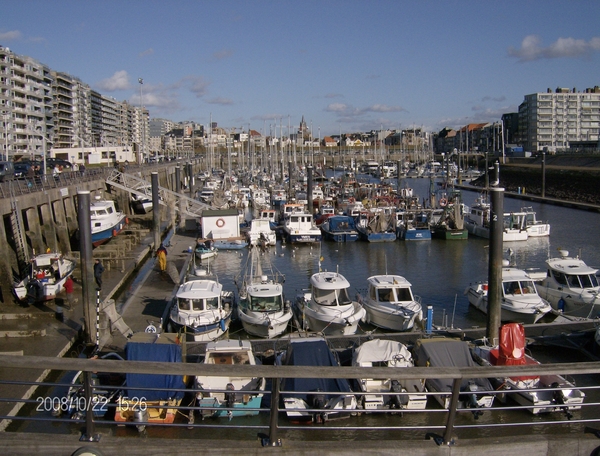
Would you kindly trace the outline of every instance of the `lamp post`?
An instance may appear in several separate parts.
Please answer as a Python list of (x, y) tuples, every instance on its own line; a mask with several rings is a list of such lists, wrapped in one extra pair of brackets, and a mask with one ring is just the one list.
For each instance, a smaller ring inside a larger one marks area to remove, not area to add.
[(141, 142), (140, 149), (138, 155), (138, 164), (142, 164), (142, 159), (144, 155), (145, 141), (144, 135), (145, 131), (143, 107), (143, 79), (138, 77), (138, 81), (140, 85), (140, 111), (141, 133)]

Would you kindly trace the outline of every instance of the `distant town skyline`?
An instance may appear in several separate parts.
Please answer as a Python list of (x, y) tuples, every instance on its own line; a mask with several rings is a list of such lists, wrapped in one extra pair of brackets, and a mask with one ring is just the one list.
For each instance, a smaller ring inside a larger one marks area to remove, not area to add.
[(600, 13), (599, 2), (572, 1), (520, 2), (510, 0), (502, 3), (467, 1), (436, 2), (360, 1), (244, 1), (204, 2), (181, 0), (166, 3), (153, 0), (142, 2), (83, 2), (72, 0), (54, 2), (6, 0), (0, 20), (0, 43), (18, 54), (30, 56), (53, 69), (71, 74), (102, 94), (140, 106), (140, 96), (151, 117), (208, 124), (211, 120), (226, 128), (253, 129), (267, 135), (276, 128), (297, 129), (303, 115), (315, 138), (347, 132), (420, 128), (434, 132), (446, 127), (459, 128), (470, 123), (498, 122), (504, 113), (515, 112), (528, 94), (564, 87), (581, 91), (600, 83), (600, 35), (596, 23)]

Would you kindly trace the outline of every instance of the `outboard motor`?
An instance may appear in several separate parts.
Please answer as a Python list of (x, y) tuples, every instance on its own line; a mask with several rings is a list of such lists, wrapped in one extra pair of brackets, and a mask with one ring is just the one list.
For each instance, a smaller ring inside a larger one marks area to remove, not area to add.
[[(309, 404), (311, 408), (316, 409), (324, 409), (326, 405), (327, 401), (325, 394), (313, 394), (309, 396)], [(327, 414), (323, 412), (319, 413), (320, 412), (313, 412), (313, 422), (318, 423), (324, 423), (327, 419)], [(319, 392), (321, 390), (316, 390)]]
[[(137, 406), (134, 411), (134, 415), (133, 420), (136, 423), (143, 423), (148, 422), (149, 414), (147, 408), (143, 407)], [(136, 425), (137, 429), (140, 433), (145, 431), (147, 425), (143, 424)]]
[(564, 406), (566, 403), (566, 399), (563, 390), (559, 389), (560, 385), (556, 382), (551, 384), (551, 388), (556, 388), (553, 393), (553, 401), (559, 405), (563, 405), (563, 407), (560, 407), (561, 409), (569, 420), (573, 417), (568, 408), (568, 407)]
[(390, 409), (403, 409), (408, 402), (408, 399), (406, 395), (401, 394), (403, 389), (401, 385), (398, 380), (392, 380), (390, 387), (390, 392), (395, 393), (394, 395), (390, 395)]
[[(228, 408), (232, 408), (235, 406), (236, 398), (235, 388), (233, 384), (229, 382), (226, 386), (225, 401), (226, 405)], [(232, 410), (228, 410), (227, 414), (230, 420), (232, 420), (231, 419), (233, 415), (233, 411)]]
[[(469, 391), (473, 392), (472, 394), (468, 394), (466, 404), (468, 408), (478, 409), (479, 407), (477, 400), (477, 396), (474, 392), (478, 390), (478, 387), (476, 383), (472, 381), (469, 381)], [(476, 410), (472, 412), (475, 419), (479, 419), (479, 416), (483, 415), (483, 411), (479, 410)]]

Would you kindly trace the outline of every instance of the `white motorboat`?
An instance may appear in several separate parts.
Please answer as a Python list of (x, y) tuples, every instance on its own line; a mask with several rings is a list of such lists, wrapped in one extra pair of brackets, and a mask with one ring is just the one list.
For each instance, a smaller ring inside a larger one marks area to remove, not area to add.
[(418, 379), (405, 379), (399, 380), (394, 378), (395, 372), (414, 367), (414, 363), (410, 352), (405, 345), (396, 341), (379, 339), (375, 339), (362, 343), (353, 353), (352, 365), (359, 367), (389, 367), (389, 378), (376, 379), (370, 378), (362, 378), (358, 380), (361, 392), (364, 393), (362, 397), (363, 410), (386, 409), (384, 408), (395, 409), (422, 410), (426, 408), (427, 400), (425, 382)]
[(322, 237), (321, 231), (315, 224), (311, 214), (305, 212), (303, 213), (293, 213), (284, 219), (283, 224), (283, 233), (287, 241), (291, 243), (317, 243), (321, 241)]
[[(488, 239), (490, 238), (490, 231), (491, 227), (490, 220), (491, 205), (481, 197), (469, 208), (465, 206), (464, 226), (470, 234)], [(503, 242), (524, 241), (528, 239), (528, 234), (523, 222), (517, 223), (515, 216), (509, 213), (504, 215)]]
[[(284, 378), (281, 385), (281, 398), (288, 418), (295, 421), (304, 421), (311, 420), (316, 423), (322, 423), (332, 418), (346, 418), (357, 411), (357, 400), (346, 379), (314, 378)], [(286, 350), (276, 357), (275, 365), (303, 366), (339, 366), (339, 362), (329, 347), (325, 339), (318, 337), (296, 338), (290, 339)]]
[(123, 212), (117, 211), (115, 205), (115, 201), (102, 199), (101, 197), (97, 196), (94, 201), (90, 201), (91, 236), (93, 247), (95, 247), (104, 243), (113, 237), (117, 236), (125, 227), (128, 222), (127, 218)]
[(246, 234), (249, 244), (253, 246), (267, 246), (267, 245), (271, 246), (276, 245), (276, 232), (271, 225), (271, 221), (267, 218), (256, 218), (250, 221), (250, 227)]
[(524, 207), (520, 210), (524, 213), (525, 219), (525, 227), (527, 231), (529, 237), (542, 237), (550, 235), (550, 225), (548, 222), (544, 222), (537, 219), (536, 214), (532, 207)]
[(374, 275), (367, 279), (368, 287), (365, 295), (358, 294), (357, 299), (363, 306), (366, 312), (365, 318), (366, 322), (382, 328), (398, 331), (405, 331), (413, 329), (415, 322), (420, 323), (423, 317), (420, 297), (413, 295), (410, 282), (400, 275)]
[(16, 296), (19, 300), (26, 300), (33, 303), (55, 299), (62, 290), (65, 282), (68, 276), (72, 275), (76, 265), (75, 261), (64, 257), (63, 255), (55, 252), (36, 255), (29, 262), (27, 274), (20, 282), (14, 284), (13, 289)]
[(209, 240), (203, 242), (199, 240), (196, 245), (194, 252), (196, 259), (201, 260), (205, 260), (214, 257), (218, 255), (218, 250), (213, 246), (211, 241)]
[(232, 374), (223, 376), (195, 376), (195, 389), (200, 390), (196, 394), (196, 404), (202, 417), (220, 417), (251, 416), (258, 415), (266, 383), (265, 378), (246, 376), (235, 371), (235, 366), (248, 365), (255, 365), (259, 364), (253, 353), (251, 342), (247, 340), (220, 340), (207, 343), (205, 350), (204, 365), (231, 366)]
[[(502, 270), (501, 322), (518, 322), (526, 324), (534, 324), (552, 310), (550, 304), (539, 296), (533, 279), (524, 271), (517, 268), (504, 266)], [(488, 281), (471, 283), (464, 292), (468, 297), (469, 303), (486, 314), (488, 310)]]
[[(549, 375), (491, 378), (492, 383), (497, 391), (506, 391), (506, 394), (497, 395), (498, 399), (504, 402), (509, 398), (526, 407), (531, 413), (536, 414), (550, 412), (565, 412), (570, 419), (571, 411), (580, 409), (585, 397), (585, 393), (576, 388), (574, 384), (560, 375), (553, 374)], [(483, 344), (473, 346), (472, 351), (475, 361), (479, 364), (485, 366), (516, 365), (540, 365), (538, 361), (525, 353), (525, 331), (521, 324), (512, 323), (501, 326), (500, 343), (497, 347)]]
[(313, 274), (310, 280), (311, 290), (298, 296), (294, 308), (298, 318), (304, 329), (322, 333), (328, 335), (350, 335), (356, 333), (359, 321), (363, 318), (366, 312), (361, 304), (351, 299), (348, 293), (351, 284), (342, 275), (337, 272), (324, 271)]
[[(456, 339), (443, 338), (418, 339), (413, 350), (413, 356), (417, 367), (472, 367), (476, 365), (470, 352), (468, 342)], [(482, 412), (481, 408), (490, 408), (494, 400), (493, 388), (488, 378), (472, 378), (461, 381), (458, 409), (473, 409), (473, 413), (477, 418)], [(443, 408), (448, 409), (450, 405), (451, 395), (453, 387), (453, 380), (446, 378), (427, 378), (426, 387), (430, 393), (437, 393), (433, 395)]]
[(269, 258), (263, 255), (256, 249), (252, 249), (248, 256), (247, 265), (245, 269), (242, 283), (239, 289), (239, 302), (237, 306), (237, 316), (241, 320), (244, 330), (250, 335), (267, 338), (277, 337), (285, 332), (292, 317), (291, 304), (284, 299), (283, 284), (283, 275), (275, 273), (271, 264), (263, 264), (262, 257), (266, 262)]
[(222, 336), (228, 330), (231, 320), (234, 301), (232, 292), (225, 291), (215, 276), (209, 276), (207, 271), (198, 268), (193, 275), (188, 275), (186, 281), (180, 285), (171, 306), (169, 328), (170, 332), (182, 332), (189, 336), (196, 341), (212, 341)]
[(535, 284), (541, 297), (549, 301), (552, 307), (568, 315), (589, 318), (597, 317), (600, 312), (600, 286), (597, 275), (598, 270), (589, 266), (578, 257), (572, 258), (567, 250), (559, 250), (561, 257), (547, 259), (547, 275)]

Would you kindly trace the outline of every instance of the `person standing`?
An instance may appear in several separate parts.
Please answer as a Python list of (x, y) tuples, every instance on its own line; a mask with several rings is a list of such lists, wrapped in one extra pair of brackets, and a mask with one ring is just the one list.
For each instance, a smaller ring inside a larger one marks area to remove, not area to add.
[(96, 259), (95, 261), (94, 268), (94, 276), (97, 286), (97, 291), (100, 291), (102, 287), (102, 274), (104, 271), (104, 267), (102, 264), (100, 259)]
[(159, 248), (157, 250), (156, 255), (158, 259), (159, 267), (161, 271), (166, 271), (167, 261), (167, 251), (163, 244), (161, 243)]
[(71, 276), (68, 276), (63, 286), (66, 294), (66, 306), (65, 306), (67, 310), (71, 310), (72, 309), (74, 304), (73, 297), (74, 287), (74, 283)]

